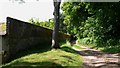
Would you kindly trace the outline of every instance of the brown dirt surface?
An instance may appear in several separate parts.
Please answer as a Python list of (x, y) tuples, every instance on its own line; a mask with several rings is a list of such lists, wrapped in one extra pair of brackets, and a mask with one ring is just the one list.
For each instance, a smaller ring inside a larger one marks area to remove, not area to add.
[(83, 57), (84, 61), (83, 67), (86, 68), (120, 68), (120, 53), (112, 54), (108, 53), (93, 49), (83, 46), (80, 47), (83, 48), (82, 50), (74, 49)]

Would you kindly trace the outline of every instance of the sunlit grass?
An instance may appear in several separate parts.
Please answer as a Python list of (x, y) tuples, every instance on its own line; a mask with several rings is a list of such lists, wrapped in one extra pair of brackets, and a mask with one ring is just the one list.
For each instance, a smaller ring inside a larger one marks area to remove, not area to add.
[[(79, 41), (78, 45), (80, 46), (84, 46), (90, 48), (102, 51), (110, 53), (120, 53), (120, 45), (114, 45), (116, 46), (111, 45), (107, 46), (98, 46), (95, 44), (88, 44), (82, 43), (79, 39)], [(79, 46), (77, 46), (77, 47), (78, 47)]]
[(75, 53), (75, 51), (71, 49), (71, 48), (64, 45), (65, 46), (61, 46), (61, 49), (54, 49), (44, 52), (39, 52), (31, 54), (29, 54), (20, 58), (17, 59), (11, 62), (4, 65), (3, 64), (3, 68), (12, 68), (16, 67), (14, 68), (21, 67), (29, 67), (27, 68), (35, 67), (35, 68), (43, 66), (46, 67), (56, 68), (61, 67), (66, 67), (64, 66), (69, 67), (75, 66), (76, 67), (81, 67), (82, 65), (82, 58), (79, 54)]
[(110, 47), (103, 47), (98, 48), (100, 51), (100, 48), (101, 48), (101, 52), (102, 51), (110, 53), (120, 53), (120, 46), (112, 46)]
[(80, 50), (84, 50), (85, 49), (79, 46), (81, 45), (78, 45), (74, 44), (73, 47)]

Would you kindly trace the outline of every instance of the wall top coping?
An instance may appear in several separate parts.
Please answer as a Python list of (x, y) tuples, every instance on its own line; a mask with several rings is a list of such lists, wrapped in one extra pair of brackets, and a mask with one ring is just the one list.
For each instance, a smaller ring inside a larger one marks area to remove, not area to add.
[[(11, 20), (18, 21), (18, 22), (27, 24), (33, 26), (45, 29), (52, 31), (52, 30), (44, 27), (32, 24), (31, 23), (22, 21), (14, 18), (8, 17), (7, 16), (7, 20)], [(8, 21), (7, 22), (8, 24)]]

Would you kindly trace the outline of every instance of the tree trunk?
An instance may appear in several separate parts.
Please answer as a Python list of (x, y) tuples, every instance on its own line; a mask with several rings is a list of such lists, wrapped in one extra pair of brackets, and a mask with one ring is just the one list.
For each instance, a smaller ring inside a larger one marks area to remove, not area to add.
[(60, 0), (59, 1), (58, 3), (57, 0), (53, 0), (54, 2), (53, 1), (54, 5), (54, 14), (53, 12), (54, 18), (54, 27), (52, 37), (52, 48), (56, 48), (54, 49), (60, 48), (59, 43), (58, 37), (59, 31), (59, 27), (60, 19), (59, 21), (60, 15), (59, 17), (60, 4), (61, 3)]

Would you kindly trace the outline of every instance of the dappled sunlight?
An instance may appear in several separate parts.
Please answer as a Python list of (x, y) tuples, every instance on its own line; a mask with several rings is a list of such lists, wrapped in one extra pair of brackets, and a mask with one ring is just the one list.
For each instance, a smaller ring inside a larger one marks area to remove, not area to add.
[(120, 62), (119, 64), (120, 60), (120, 53), (113, 54), (111, 53), (104, 52), (97, 50), (88, 48), (84, 46), (80, 46), (84, 48), (84, 50), (77, 50), (78, 53), (82, 56), (83, 56), (84, 60), (84, 66), (85, 68), (92, 67), (96, 68), (100, 67), (104, 67), (109, 68), (110, 67), (119, 68), (120, 66)]

